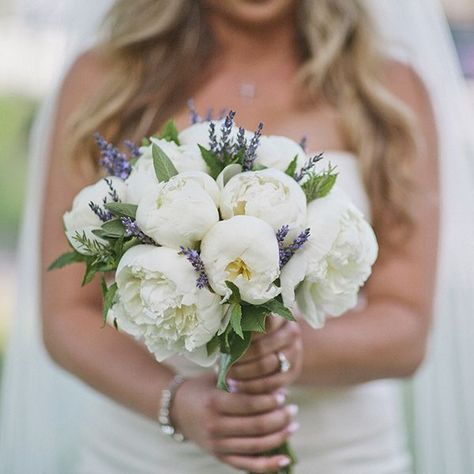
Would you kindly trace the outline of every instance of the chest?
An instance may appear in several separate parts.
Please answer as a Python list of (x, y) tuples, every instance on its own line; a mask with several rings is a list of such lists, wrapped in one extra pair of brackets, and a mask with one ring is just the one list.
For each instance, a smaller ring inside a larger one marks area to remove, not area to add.
[[(264, 124), (264, 134), (269, 135), (285, 135), (297, 141), (307, 137), (307, 150), (346, 149), (346, 144), (341, 128), (341, 118), (337, 110), (322, 101), (318, 104), (297, 97), (297, 88), (294, 76), (285, 77), (271, 76), (266, 77), (261, 75), (252, 79), (235, 74), (227, 74), (223, 73), (211, 76), (207, 82), (196, 92), (192, 99), (195, 108), (200, 115), (206, 115), (208, 110), (212, 110), (215, 118), (222, 110), (233, 110), (237, 111), (236, 120), (237, 124), (253, 131), (261, 120)], [(189, 110), (182, 109), (174, 117), (179, 129), (186, 127), (189, 123)]]

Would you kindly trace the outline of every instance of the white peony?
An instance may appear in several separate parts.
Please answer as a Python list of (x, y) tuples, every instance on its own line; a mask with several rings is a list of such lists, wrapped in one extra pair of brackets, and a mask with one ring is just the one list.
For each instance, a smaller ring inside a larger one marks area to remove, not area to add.
[(268, 168), (274, 168), (284, 172), (286, 170), (295, 157), (297, 157), (297, 170), (301, 169), (305, 164), (308, 158), (303, 149), (298, 143), (284, 136), (262, 136), (256, 152), (256, 163), (267, 167)]
[(201, 243), (201, 256), (211, 286), (216, 293), (226, 297), (230, 297), (230, 291), (225, 282), (230, 280), (239, 288), (242, 300), (252, 304), (261, 304), (273, 298), (279, 294), (280, 290), (274, 283), (280, 274), (279, 267), (279, 248), (273, 229), (262, 220), (251, 216), (235, 216), (228, 220), (221, 221), (214, 225), (204, 237)]
[(231, 178), (225, 186), (221, 194), (220, 208), (222, 217), (228, 219), (236, 215), (247, 215), (257, 217), (268, 223), (275, 232), (284, 225), (288, 225), (290, 229), (290, 236), (294, 236), (295, 232), (299, 230), (304, 226), (306, 218), (306, 197), (301, 188), (295, 180), (283, 172), (273, 169), (266, 169), (260, 171), (240, 173)]
[(127, 194), (127, 186), (124, 181), (117, 177), (109, 177), (100, 180), (96, 183), (82, 189), (73, 200), (72, 209), (64, 214), (63, 221), (65, 228), (65, 233), (70, 243), (79, 253), (88, 254), (88, 251), (75, 238), (76, 234), (84, 235), (88, 240), (104, 243), (107, 241), (96, 236), (92, 231), (100, 228), (103, 222), (95, 212), (89, 207), (91, 202), (105, 210), (103, 206), (104, 198), (106, 202), (113, 202), (112, 196), (112, 192), (108, 183), (110, 183), (120, 201), (124, 200)]
[(323, 327), (326, 315), (338, 316), (356, 306), (360, 288), (371, 274), (371, 268), (377, 258), (378, 246), (374, 232), (361, 213), (341, 190), (334, 188), (326, 197), (314, 200), (308, 206), (307, 226), (311, 229), (311, 236), (302, 249), (298, 251), (284, 267), (281, 274), (282, 294), (285, 305), (291, 308), (295, 303), (295, 288), (299, 285), (296, 291), (296, 301), (305, 318), (315, 328)]
[(118, 302), (112, 307), (111, 316), (116, 319), (119, 329), (137, 338), (143, 339), (147, 347), (155, 356), (158, 361), (162, 361), (171, 356), (180, 354), (201, 365), (208, 366), (215, 362), (215, 357), (208, 358), (206, 345), (220, 329), (227, 306), (220, 303), (220, 297), (205, 288), (200, 289), (196, 287), (196, 273), (190, 263), (173, 249), (143, 245), (132, 247), (123, 255), (116, 272), (116, 277)]
[(127, 181), (128, 188), (127, 203), (137, 204), (143, 196), (153, 189), (158, 182), (155, 172), (153, 160), (152, 149), (153, 144), (158, 145), (172, 162), (178, 172), (193, 171), (207, 172), (207, 166), (203, 160), (199, 151), (193, 147), (187, 146), (179, 146), (175, 143), (153, 137), (150, 140), (152, 144), (140, 148), (140, 156), (135, 164)]
[[(137, 208), (136, 221), (141, 230), (158, 244), (172, 248), (187, 247), (195, 247), (208, 231), (219, 219), (219, 214), (214, 199), (219, 189), (211, 191), (214, 196), (208, 193), (195, 172), (190, 175), (178, 174), (165, 183), (159, 183), (140, 200)], [(207, 181), (207, 175), (202, 173), (202, 182)]]

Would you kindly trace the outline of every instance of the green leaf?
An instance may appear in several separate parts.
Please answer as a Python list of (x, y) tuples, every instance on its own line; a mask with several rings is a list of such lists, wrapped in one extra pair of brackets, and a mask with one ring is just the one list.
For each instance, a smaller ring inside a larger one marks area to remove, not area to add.
[(254, 163), (252, 169), (252, 171), (258, 171), (266, 169), (268, 169), (268, 167), (262, 164), (258, 163)]
[(82, 281), (81, 286), (84, 286), (90, 283), (93, 279), (98, 270), (94, 264), (94, 263), (89, 260), (87, 260), (86, 265), (86, 270)]
[(131, 248), (135, 246), (140, 244), (140, 240), (136, 237), (132, 237), (131, 239), (126, 241), (123, 245), (122, 250), (122, 254), (124, 253)]
[(206, 344), (207, 352), (208, 356), (210, 356), (216, 352), (219, 348), (220, 344), (220, 337), (217, 335), (216, 335)]
[(160, 138), (170, 142), (173, 142), (180, 146), (180, 142), (178, 136), (178, 131), (175, 124), (173, 120), (168, 120), (165, 124), (162, 129), (160, 134)]
[(54, 261), (50, 265), (47, 270), (50, 271), (57, 269), (63, 268), (63, 267), (73, 263), (82, 262), (85, 260), (85, 256), (75, 251), (71, 251), (73, 252), (68, 252), (63, 254)]
[(216, 154), (208, 150), (202, 146), (198, 145), (201, 152), (201, 156), (207, 165), (210, 174), (215, 180), (218, 175), (222, 172), (225, 166), (223, 162), (218, 158)]
[(232, 294), (230, 298), (229, 297), (229, 302), (232, 303), (240, 304), (241, 300), (241, 297), (239, 289), (234, 283), (229, 281), (225, 281), (226, 286), (231, 290)]
[(146, 137), (142, 139), (141, 144), (142, 146), (146, 147), (151, 145), (151, 141), (147, 138)]
[(261, 306), (247, 305), (243, 305), (242, 308), (242, 315), (241, 324), (243, 332), (247, 331), (264, 333), (266, 330), (265, 324), (267, 316), (270, 314), (267, 308)]
[(229, 391), (226, 381), (227, 375), (232, 365), (243, 355), (250, 345), (252, 333), (245, 331), (243, 339), (236, 335), (238, 334), (233, 333), (229, 342), (230, 348), (230, 354), (222, 354), (219, 365), (217, 388), (224, 390)]
[(106, 237), (119, 238), (125, 235), (125, 229), (120, 219), (116, 218), (118, 219), (113, 219), (106, 222), (102, 224), (101, 229)]
[(243, 339), (244, 337), (241, 325), (242, 313), (242, 308), (240, 304), (235, 304), (231, 305), (231, 312), (230, 323), (233, 329), (237, 335)]
[(287, 308), (284, 305), (281, 301), (275, 298), (270, 300), (262, 305), (261, 306), (267, 309), (271, 313), (276, 314), (290, 321), (296, 321), (291, 311)]
[(152, 148), (153, 161), (155, 172), (158, 181), (163, 182), (167, 182), (169, 179), (178, 174), (178, 172), (170, 159), (162, 149), (157, 145), (153, 143)]
[(114, 202), (105, 204), (105, 208), (110, 211), (115, 215), (121, 217), (129, 217), (135, 219), (136, 215), (137, 208), (138, 206), (133, 204), (119, 203)]
[(105, 326), (107, 319), (108, 313), (112, 306), (118, 289), (117, 285), (118, 284), (114, 283), (108, 288), (104, 278), (102, 278), (101, 284), (103, 295), (103, 321)]
[(321, 198), (327, 196), (333, 187), (336, 182), (338, 174), (334, 172), (335, 168), (330, 166), (327, 170), (321, 173), (317, 174), (312, 174), (301, 186), (307, 198), (308, 203), (316, 199)]
[(288, 166), (286, 170), (285, 169), (285, 173), (291, 177), (294, 177), (296, 172), (298, 156), (295, 156)]

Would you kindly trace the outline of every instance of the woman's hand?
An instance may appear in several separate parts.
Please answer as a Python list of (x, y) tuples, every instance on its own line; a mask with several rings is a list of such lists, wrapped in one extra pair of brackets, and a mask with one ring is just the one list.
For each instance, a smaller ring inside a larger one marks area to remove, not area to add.
[(242, 393), (228, 393), (215, 388), (216, 380), (214, 374), (206, 374), (186, 381), (177, 390), (171, 409), (171, 418), (177, 429), (186, 437), (223, 462), (235, 468), (257, 473), (273, 472), (289, 464), (290, 460), (285, 455), (265, 456), (259, 454), (280, 446), (299, 426), (293, 422), (293, 417), (296, 413), (296, 406), (285, 406), (285, 395), (279, 392), (256, 395), (250, 395)]
[[(287, 321), (280, 317), (268, 317), (267, 332), (264, 334), (256, 334), (247, 352), (230, 370), (227, 381), (232, 391), (241, 393), (256, 394), (271, 393), (294, 382), (299, 376), (302, 370), (303, 354), (303, 348), (301, 330), (298, 323)], [(282, 373), (278, 354), (280, 351), (290, 363), (290, 370)]]

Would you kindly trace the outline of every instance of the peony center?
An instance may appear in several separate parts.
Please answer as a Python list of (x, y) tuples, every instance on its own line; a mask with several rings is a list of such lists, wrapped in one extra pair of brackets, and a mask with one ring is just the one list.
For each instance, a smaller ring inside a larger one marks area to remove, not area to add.
[(246, 280), (250, 280), (252, 275), (250, 270), (244, 261), (239, 257), (233, 261), (228, 264), (225, 269), (227, 273), (228, 273), (232, 280), (235, 280), (241, 274)]

